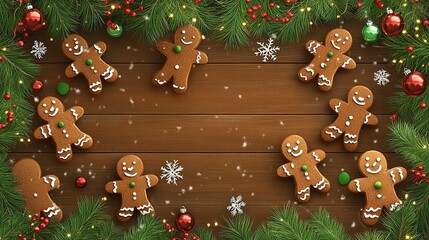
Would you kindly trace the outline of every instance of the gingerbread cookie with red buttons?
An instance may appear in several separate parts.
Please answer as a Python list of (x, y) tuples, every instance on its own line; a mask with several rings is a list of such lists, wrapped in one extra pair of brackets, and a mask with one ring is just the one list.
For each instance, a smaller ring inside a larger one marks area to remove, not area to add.
[(377, 151), (372, 150), (363, 153), (358, 162), (358, 167), (361, 173), (365, 177), (352, 180), (348, 185), (349, 190), (353, 192), (366, 194), (366, 205), (361, 213), (361, 221), (367, 225), (374, 225), (379, 221), (383, 208), (390, 210), (393, 210), (402, 204), (402, 202), (397, 195), (394, 186), (399, 183), (404, 181), (407, 176), (407, 172), (405, 168), (401, 167), (395, 167), (388, 170), (387, 161), (384, 155)]
[(26, 158), (20, 160), (15, 163), (12, 169), (15, 175), (17, 182), (17, 187), (23, 194), (26, 209), (32, 213), (42, 213), (45, 217), (54, 219), (58, 221), (62, 219), (62, 212), (61, 210), (50, 197), (49, 192), (60, 187), (60, 182), (57, 176), (53, 175), (47, 175), (42, 177), (40, 165), (34, 159)]
[(118, 71), (114, 68), (102, 60), (101, 57), (106, 51), (108, 46), (103, 42), (98, 42), (94, 44), (89, 48), (85, 39), (77, 34), (72, 34), (65, 39), (62, 44), (62, 51), (67, 57), (74, 61), (65, 69), (65, 75), (70, 78), (75, 77), (81, 73), (84, 75), (88, 82), (89, 87), (91, 94), (100, 94), (102, 91), (102, 80), (109, 82), (117, 81), (118, 75)]
[(188, 85), (188, 80), (190, 73), (193, 64), (205, 64), (209, 61), (207, 55), (202, 51), (196, 49), (200, 44), (202, 37), (201, 33), (196, 27), (188, 25), (180, 27), (175, 31), (174, 38), (174, 42), (164, 41), (157, 42), (156, 48), (166, 57), (166, 61), (161, 70), (155, 73), (152, 81), (154, 85), (159, 86), (166, 84), (173, 78), (173, 85), (174, 91), (181, 93), (186, 92)]
[(321, 132), (321, 136), (324, 141), (333, 141), (337, 139), (342, 135), (344, 135), (343, 142), (345, 149), (349, 151), (354, 151), (358, 148), (359, 135), (363, 125), (378, 125), (378, 118), (367, 110), (373, 105), (373, 94), (369, 89), (363, 86), (356, 86), (351, 88), (348, 94), (348, 102), (345, 102), (339, 99), (334, 98), (330, 100), (329, 105), (338, 115), (337, 119), (333, 123), (326, 127)]
[(146, 190), (154, 186), (158, 183), (158, 177), (151, 174), (143, 175), (144, 167), (142, 160), (138, 157), (134, 155), (126, 155), (119, 160), (117, 164), (117, 172), (121, 180), (112, 181), (107, 183), (105, 186), (105, 190), (110, 193), (121, 194), (122, 204), (118, 213), (118, 219), (121, 221), (128, 221), (133, 216), (135, 208), (143, 215), (154, 215), (155, 210), (149, 201), (147, 195)]
[(74, 106), (69, 109), (65, 110), (64, 106), (60, 100), (54, 97), (46, 97), (38, 104), (37, 112), (40, 117), (48, 123), (39, 127), (34, 130), (34, 137), (37, 139), (43, 139), (52, 138), (56, 145), (56, 155), (58, 160), (62, 162), (67, 162), (71, 160), (73, 155), (71, 146), (72, 144), (80, 148), (86, 149), (91, 147), (93, 143), (92, 137), (83, 132), (75, 125), (76, 121), (82, 117), (84, 113), (84, 109), (79, 106)]
[(282, 142), (281, 148), (284, 158), (290, 162), (285, 164), (284, 164), (277, 169), (277, 175), (281, 177), (287, 177), (292, 176), (295, 181), (295, 195), (298, 200), (299, 201), (304, 203), (310, 201), (310, 186), (316, 189), (320, 192), (327, 193), (330, 189), (330, 182), (322, 175), (317, 166), (320, 162), (324, 160), (326, 155), (323, 150), (318, 149), (308, 152), (306, 141), (301, 136), (295, 135), (290, 135)]
[(354, 60), (346, 55), (345, 54), (352, 47), (352, 35), (346, 30), (337, 28), (328, 33), (325, 39), (325, 45), (315, 40), (311, 40), (306, 43), (306, 48), (314, 57), (312, 61), (306, 66), (302, 68), (298, 71), (298, 76), (300, 80), (306, 82), (311, 80), (318, 76), (318, 86), (323, 91), (330, 91), (333, 85), (334, 77), (339, 68), (352, 69), (356, 69), (356, 64)]

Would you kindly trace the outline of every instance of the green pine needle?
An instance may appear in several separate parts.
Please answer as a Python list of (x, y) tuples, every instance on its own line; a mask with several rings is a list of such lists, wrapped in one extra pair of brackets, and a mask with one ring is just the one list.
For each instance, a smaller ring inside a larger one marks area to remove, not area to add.
[(212, 230), (206, 227), (196, 227), (196, 228), (193, 235), (194, 235), (202, 240), (216, 240), (216, 238)]
[(385, 231), (369, 230), (357, 235), (355, 239), (358, 240), (386, 240), (388, 235)]
[(268, 223), (268, 226), (271, 231), (272, 235), (277, 239), (291, 239), (300, 240), (317, 239), (317, 235), (311, 228), (307, 222), (300, 221), (297, 211), (289, 206), (287, 206), (280, 210), (275, 209), (273, 215)]
[(241, 214), (238, 215), (233, 217), (229, 219), (225, 219), (225, 224), (222, 228), (220, 235), (223, 239), (232, 240), (237, 240), (246, 239), (251, 240), (252, 238), (252, 230), (253, 222), (248, 216)]
[(169, 240), (169, 232), (165, 231), (163, 223), (159, 220), (154, 217), (148, 216), (139, 216), (137, 225), (130, 228), (129, 232), (127, 233), (123, 239), (124, 240), (133, 240), (137, 239), (154, 240)]
[(320, 240), (345, 240), (350, 239), (347, 235), (345, 231), (344, 226), (337, 222), (336, 220), (332, 219), (327, 211), (323, 209), (319, 209), (318, 211), (313, 214), (312, 218), (309, 222), (312, 228), (319, 237)]
[(99, 0), (79, 0), (81, 1), (77, 1), (79, 11), (80, 21), (82, 29), (88, 31), (94, 31), (100, 29), (102, 25), (103, 27), (104, 22), (103, 18), (109, 6), (104, 5), (104, 2)]

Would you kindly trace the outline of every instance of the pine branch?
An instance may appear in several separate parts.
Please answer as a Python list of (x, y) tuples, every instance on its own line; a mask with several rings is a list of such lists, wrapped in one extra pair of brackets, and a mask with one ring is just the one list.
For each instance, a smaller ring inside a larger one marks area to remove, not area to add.
[(253, 239), (252, 234), (252, 229), (253, 221), (248, 217), (242, 214), (238, 214), (240, 215), (235, 216), (230, 219), (225, 219), (225, 226), (222, 226), (222, 231), (221, 229), (220, 235), (223, 239), (232, 240), (237, 240), (246, 239), (251, 240)]
[(17, 239), (17, 234), (20, 233), (24, 234), (29, 237), (33, 230), (33, 226), (31, 226), (31, 218), (28, 217), (29, 213), (22, 211), (17, 211), (13, 213), (9, 212), (3, 212), (0, 215), (0, 239)]
[(318, 211), (314, 213), (311, 220), (310, 219), (310, 224), (312, 228), (319, 237), (320, 240), (344, 240), (351, 239), (347, 235), (345, 231), (344, 226), (337, 222), (336, 220), (332, 219), (327, 211), (323, 209), (319, 209)]
[(13, 36), (13, 33), (16, 26), (17, 28), (17, 24), (21, 19), (22, 15), (25, 10), (25, 6), (20, 6), (18, 1), (0, 1), (0, 23), (2, 23), (1, 29), (4, 35), (11, 36)]
[(113, 222), (105, 222), (98, 226), (96, 237), (95, 239), (104, 240), (115, 240), (120, 239), (123, 235), (123, 230), (114, 225)]
[(398, 209), (391, 212), (389, 214), (382, 217), (382, 221), (384, 226), (389, 233), (387, 239), (393, 240), (402, 239), (407, 239), (406, 236), (411, 237), (411, 239), (419, 239), (419, 232), (417, 228), (418, 227), (417, 220), (415, 216), (414, 208), (410, 201), (405, 201), (403, 205)]
[(146, 216), (139, 216), (137, 225), (132, 227), (122, 240), (126, 240), (144, 239), (151, 240), (168, 240), (169, 238), (169, 234), (164, 228), (163, 223), (154, 217)]
[(45, 15), (46, 19), (46, 23), (48, 26), (48, 32), (50, 36), (52, 36), (58, 40), (61, 40), (68, 36), (71, 32), (75, 32), (78, 27), (79, 11), (77, 11), (75, 1), (71, 0), (60, 0), (62, 1), (54, 0), (45, 0), (41, 1), (34, 2), (36, 8), (37, 6)]
[(194, 231), (194, 235), (202, 240), (216, 240), (216, 238), (212, 230), (213, 229), (211, 229), (204, 227), (197, 227)]
[(370, 230), (369, 230), (357, 235), (355, 239), (358, 240), (386, 240), (388, 235), (389, 234), (384, 231)]
[(268, 226), (271, 232), (275, 239), (293, 239), (298, 240), (319, 239), (316, 233), (312, 231), (308, 223), (299, 220), (297, 211), (289, 206), (287, 206), (280, 210), (275, 209), (273, 215), (268, 223)]
[(93, 31), (98, 30), (103, 26), (104, 22), (103, 17), (105, 14), (108, 8), (108, 6), (104, 5), (103, 1), (97, 0), (79, 0), (81, 1), (76, 1), (79, 11), (80, 21), (82, 29), (86, 31)]
[(0, 153), (0, 207), (2, 214), (7, 213), (12, 213), (20, 212), (24, 209), (24, 205), (22, 193), (15, 187), (17, 183), (14, 175), (11, 169), (10, 163), (6, 161), (7, 153)]
[(255, 232), (254, 236), (254, 240), (259, 240), (274, 239), (274, 236), (270, 230), (266, 223), (262, 223), (257, 229)]
[[(285, 4), (281, 3), (278, 7), (270, 7), (270, 3), (274, 1), (270, 0), (261, 0), (261, 8), (258, 13), (266, 12), (268, 17), (265, 18), (259, 17), (255, 20), (251, 20), (250, 17), (247, 17), (249, 24), (249, 29), (251, 29), (251, 33), (254, 37), (259, 38), (266, 36), (270, 36), (275, 33), (275, 32), (278, 27), (275, 27), (283, 24), (280, 19), (279, 22), (274, 22), (275, 15), (281, 18), (286, 15), (285, 10)], [(269, 16), (272, 21), (266, 21)], [(252, 5), (254, 4), (256, 3), (252, 3)]]

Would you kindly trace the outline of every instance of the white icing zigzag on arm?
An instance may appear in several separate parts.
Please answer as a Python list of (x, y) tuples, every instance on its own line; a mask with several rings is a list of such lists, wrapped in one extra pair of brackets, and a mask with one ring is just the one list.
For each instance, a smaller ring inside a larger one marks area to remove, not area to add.
[(102, 52), (102, 50), (98, 45), (94, 44), (94, 48), (96, 49), (99, 54), (103, 53)]
[(368, 123), (369, 119), (369, 117), (373, 114), (369, 113), (365, 118), (364, 124)]
[(400, 199), (399, 202), (397, 202), (391, 205), (389, 210), (392, 211), (398, 207), (400, 205), (402, 205), (402, 201)]
[(290, 176), (290, 172), (288, 171), (284, 165), (282, 167), (284, 172), (288, 175), (286, 176)]
[(43, 181), (47, 184), (48, 184), (52, 187), (56, 186), (55, 185), (56, 178), (55, 180), (55, 178), (50, 176), (49, 178), (51, 181), (51, 182), (45, 177), (43, 177)]
[(342, 68), (345, 68), (347, 64), (348, 66), (349, 62), (350, 64), (351, 58), (350, 58), (344, 62), (342, 66)]
[(400, 175), (401, 181), (404, 177), (404, 176), (401, 168), (397, 168), (398, 171)]
[(360, 184), (359, 180), (355, 180), (355, 184), (358, 192), (361, 192), (360, 185)]
[(71, 108), (70, 111), (71, 109), (72, 115), (76, 118), (74, 119), (78, 120), (78, 115), (75, 109)]
[(202, 59), (200, 51), (198, 51), (197, 58), (196, 59), (196, 63), (199, 64), (201, 59)]
[[(390, 173), (393, 183), (396, 183), (395, 176), (394, 172), (392, 171), (390, 171)], [(402, 178), (401, 177), (401, 179), (402, 179)]]
[(113, 193), (117, 193), (118, 186), (117, 185), (116, 181), (113, 181), (114, 188), (113, 189)]
[(79, 73), (79, 72), (75, 66), (73, 62), (71, 65), (73, 71), (77, 76)]
[(42, 134), (44, 138), (48, 138), (47, 134), (45, 133), (43, 127), (40, 127), (41, 133)]
[(151, 182), (149, 176), (145, 175), (147, 176), (145, 176), (148, 187), (151, 187)]
[(335, 112), (339, 113), (337, 112), (339, 112), (340, 105), (341, 107), (341, 102), (340, 102), (336, 105), (335, 105), (334, 109), (335, 107)]
[[(308, 49), (308, 51), (312, 54), (316, 53), (317, 52), (317, 48), (321, 45), (320, 44), (315, 42), (316, 41), (312, 41), (309, 46)], [(311, 46), (315, 43), (316, 43), (314, 47)]]
[(320, 162), (321, 160), (317, 154), (315, 153), (317, 152), (312, 152), (312, 156), (313, 156), (315, 161)]

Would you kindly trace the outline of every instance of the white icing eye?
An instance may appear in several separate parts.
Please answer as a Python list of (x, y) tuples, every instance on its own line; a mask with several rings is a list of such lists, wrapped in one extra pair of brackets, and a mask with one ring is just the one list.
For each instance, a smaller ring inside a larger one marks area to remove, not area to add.
[(297, 139), (296, 144), (299, 145), (300, 143), (299, 139), (298, 141)]
[(52, 104), (56, 104), (56, 101), (54, 100), (52, 100)]
[(366, 157), (365, 160), (368, 161), (371, 159), (368, 157)]
[(369, 163), (366, 163), (365, 166), (368, 167), (369, 167)]
[(369, 95), (366, 97), (369, 99), (372, 97)]
[(69, 44), (67, 43), (64, 45), (67, 47), (69, 47)]
[(358, 92), (354, 92), (355, 95), (358, 95)]
[(48, 110), (45, 110), (44, 113), (47, 114), (48, 112)]
[(184, 34), (187, 32), (184, 30), (182, 30), (181, 33)]
[(195, 36), (192, 36), (192, 39), (195, 39)]
[(122, 165), (125, 166), (126, 164), (126, 162), (123, 162)]
[(72, 50), (72, 48), (67, 49), (71, 52)]
[(289, 149), (290, 145), (288, 142), (286, 145)]
[(347, 43), (344, 41), (341, 43), (344, 45)]
[(379, 157), (377, 157), (376, 161), (379, 162), (381, 161), (381, 158)]
[(337, 37), (340, 35), (337, 33), (336, 32), (334, 36)]
[(136, 161), (133, 161), (133, 165), (136, 165)]
[(345, 37), (345, 40), (349, 40), (349, 37)]
[(349, 119), (352, 120), (353, 118), (353, 116), (349, 116)]
[(41, 105), (44, 107), (46, 107), (48, 105), (44, 103), (44, 104)]
[(126, 171), (126, 167), (121, 168), (125, 171)]
[(290, 149), (288, 149), (288, 153), (291, 153), (293, 151)]
[(77, 38), (72, 39), (75, 41), (77, 41)]

